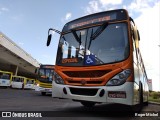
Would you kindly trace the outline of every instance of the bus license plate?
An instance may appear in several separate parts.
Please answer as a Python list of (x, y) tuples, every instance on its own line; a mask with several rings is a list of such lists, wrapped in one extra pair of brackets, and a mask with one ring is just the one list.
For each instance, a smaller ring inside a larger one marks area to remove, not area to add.
[(113, 98), (126, 98), (126, 92), (124, 91), (109, 91), (108, 93), (108, 97)]
[(50, 90), (46, 89), (44, 90), (47, 92)]

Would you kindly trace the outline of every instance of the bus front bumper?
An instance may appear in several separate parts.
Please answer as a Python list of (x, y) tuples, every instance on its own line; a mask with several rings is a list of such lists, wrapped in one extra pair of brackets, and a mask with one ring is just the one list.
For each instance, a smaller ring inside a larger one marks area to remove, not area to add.
[(82, 86), (76, 86), (64, 85), (56, 84), (53, 80), (52, 87), (52, 97), (57, 98), (66, 98), (74, 100), (83, 101), (90, 101), (100, 103), (117, 103), (129, 105), (133, 105), (134, 91), (133, 88), (134, 87), (133, 82), (127, 82), (122, 85), (118, 86), (98, 86), (94, 87)]
[(0, 86), (9, 87), (11, 85), (9, 80), (2, 80), (1, 78), (0, 82)]
[(24, 89), (35, 89), (33, 87), (35, 86), (32, 84), (26, 84), (25, 86), (24, 84)]
[(51, 93), (52, 92), (52, 88), (45, 88), (37, 86), (34, 87), (34, 88), (36, 92), (42, 92)]

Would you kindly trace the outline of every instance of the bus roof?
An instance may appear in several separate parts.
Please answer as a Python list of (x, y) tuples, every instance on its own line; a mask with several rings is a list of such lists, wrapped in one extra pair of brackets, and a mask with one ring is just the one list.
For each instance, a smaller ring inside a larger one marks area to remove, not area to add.
[(62, 32), (67, 32), (67, 31), (81, 27), (85, 27), (90, 25), (93, 24), (100, 24), (104, 22), (116, 21), (125, 20), (129, 19), (128, 12), (124, 9), (118, 9), (116, 10), (106, 11), (93, 14), (82, 17), (69, 22), (64, 25)]
[(14, 75), (11, 77), (23, 78), (27, 78), (23, 76), (18, 76)]
[(33, 78), (25, 78), (28, 80), (36, 80)]
[(1, 74), (2, 72), (5, 73), (13, 74), (13, 73), (8, 71), (4, 71), (0, 70)]
[(46, 68), (50, 69), (54, 69), (54, 65), (40, 65), (40, 68), (45, 68), (48, 69)]

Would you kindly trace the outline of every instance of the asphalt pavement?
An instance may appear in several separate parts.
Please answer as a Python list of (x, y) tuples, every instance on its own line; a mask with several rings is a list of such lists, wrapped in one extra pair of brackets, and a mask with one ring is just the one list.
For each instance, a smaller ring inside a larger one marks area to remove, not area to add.
[[(160, 119), (160, 105), (152, 104), (147, 105), (149, 106), (144, 106), (141, 112), (139, 113), (133, 113), (130, 111), (130, 107), (124, 105), (114, 104), (98, 104), (92, 108), (87, 108), (82, 106), (79, 102), (75, 102), (71, 100), (65, 99), (52, 98), (51, 95), (42, 96), (41, 94), (36, 92), (33, 90), (9, 89), (11, 88), (3, 89), (5, 88), (0, 88), (0, 114), (1, 119), (16, 119), (14, 120), (21, 119), (27, 119), (25, 120), (32, 119), (53, 119), (59, 120), (63, 119), (70, 120), (75, 119), (79, 120), (81, 119), (86, 120), (84, 119), (91, 120), (103, 119), (108, 120), (118, 119), (127, 120), (125, 119), (132, 120), (155, 120)], [(2, 112), (11, 112), (12, 116), (11, 118), (5, 117), (2, 118)]]

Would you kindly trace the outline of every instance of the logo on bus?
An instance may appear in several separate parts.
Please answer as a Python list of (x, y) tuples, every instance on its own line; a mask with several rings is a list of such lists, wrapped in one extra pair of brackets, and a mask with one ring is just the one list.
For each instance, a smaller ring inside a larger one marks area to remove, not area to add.
[(95, 63), (95, 55), (86, 55), (85, 58), (85, 65), (94, 65)]
[(85, 80), (81, 80), (81, 84), (84, 85), (87, 83)]
[(77, 63), (78, 61), (78, 59), (77, 58), (73, 58), (71, 59), (62, 59), (62, 63)]

